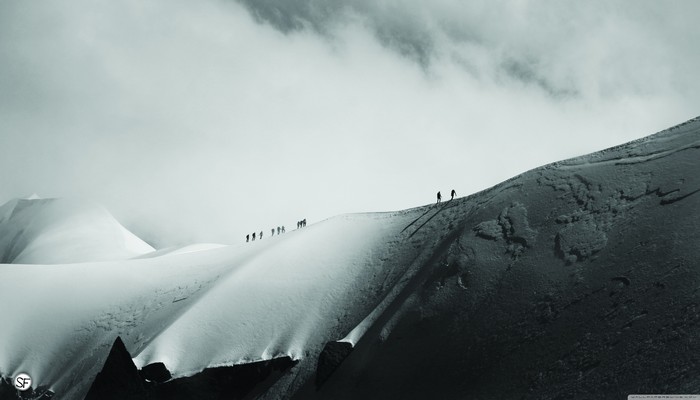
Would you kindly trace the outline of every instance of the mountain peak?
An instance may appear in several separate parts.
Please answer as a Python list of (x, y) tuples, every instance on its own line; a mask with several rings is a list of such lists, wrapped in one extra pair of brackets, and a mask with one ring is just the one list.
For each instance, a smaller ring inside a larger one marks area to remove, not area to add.
[(59, 198), (43, 199), (34, 194), (28, 198), (11, 200), (0, 207), (0, 260), (4, 263), (49, 264), (126, 259), (153, 251), (151, 247), (125, 228), (104, 208), (90, 201)]

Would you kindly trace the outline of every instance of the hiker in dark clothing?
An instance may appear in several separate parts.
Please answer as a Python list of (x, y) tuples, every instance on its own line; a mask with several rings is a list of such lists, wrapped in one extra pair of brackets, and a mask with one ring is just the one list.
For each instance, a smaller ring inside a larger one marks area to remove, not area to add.
[(281, 231), (281, 229), (278, 225), (277, 230), (277, 234), (279, 235)]
[(263, 235), (263, 231), (261, 231), (260, 234), (260, 239), (262, 239)]
[(302, 227), (306, 227), (306, 219), (303, 219), (302, 222)]
[(254, 232), (252, 235), (252, 241), (255, 241), (256, 237), (256, 233)]
[(283, 225), (281, 229), (282, 233), (285, 233), (285, 228)]
[(453, 200), (456, 195), (456, 191), (453, 189), (451, 192), (451, 200)]
[(437, 203), (440, 203), (442, 198), (441, 194), (438, 190), (437, 195)]
[(250, 236), (250, 234), (247, 234), (246, 237), (246, 242), (249, 242)]
[(271, 230), (271, 236), (274, 236), (275, 230), (273, 227)]
[(301, 225), (301, 222), (299, 221), (297, 221), (297, 229), (299, 229)]

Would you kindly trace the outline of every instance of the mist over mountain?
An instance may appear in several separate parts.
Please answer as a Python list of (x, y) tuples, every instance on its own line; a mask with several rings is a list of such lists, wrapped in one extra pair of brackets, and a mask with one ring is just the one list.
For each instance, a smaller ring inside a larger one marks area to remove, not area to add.
[(197, 242), (239, 243), (247, 234), (308, 218), (312, 222), (343, 213), (402, 210), (431, 201), (438, 189), (456, 189), (461, 195), (478, 192), (529, 169), (635, 139), (696, 116), (700, 99), (700, 52), (696, 51), (700, 33), (695, 15), (700, 14), (700, 3), (691, 0), (614, 2), (597, 0), (575, 3), (513, 1), (309, 0), (150, 0), (44, 0), (40, 5), (19, 1), (0, 2), (0, 148), (7, 149), (0, 162), (0, 204), (32, 191), (47, 197), (91, 199), (108, 209), (125, 227), (155, 247), (180, 246)]

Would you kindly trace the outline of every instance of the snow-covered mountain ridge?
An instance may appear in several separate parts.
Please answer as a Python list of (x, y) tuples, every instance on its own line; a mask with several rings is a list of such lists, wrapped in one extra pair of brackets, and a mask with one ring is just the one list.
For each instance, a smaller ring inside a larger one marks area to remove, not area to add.
[(0, 262), (20, 264), (61, 264), (79, 262), (125, 259), (151, 252), (153, 248), (123, 227), (109, 212), (102, 207), (84, 200), (30, 198), (32, 199), (13, 199), (0, 207)]
[[(287, 355), (300, 361), (262, 396), (266, 398), (616, 398), (631, 393), (700, 391), (700, 382), (694, 376), (700, 352), (699, 330), (700, 234), (700, 119), (695, 120), (625, 145), (537, 168), (469, 197), (397, 212), (342, 215), (262, 241), (186, 253), (145, 256), (133, 259), (53, 265), (0, 265), (0, 301), (7, 305), (21, 301), (24, 312), (5, 314), (0, 335), (0, 376), (28, 372), (38, 385), (49, 386), (60, 399), (81, 399), (103, 363), (116, 336), (120, 336), (139, 367), (160, 360), (177, 376), (187, 376), (209, 367), (235, 364)], [(355, 347), (319, 387), (313, 383), (318, 357), (327, 341), (348, 340)]]

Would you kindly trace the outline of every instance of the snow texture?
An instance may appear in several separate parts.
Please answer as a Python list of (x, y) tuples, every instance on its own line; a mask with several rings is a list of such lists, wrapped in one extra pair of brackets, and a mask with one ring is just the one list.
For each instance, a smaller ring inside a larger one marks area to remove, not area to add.
[(0, 207), (0, 262), (20, 264), (57, 264), (125, 259), (151, 252), (153, 248), (119, 224), (106, 209), (88, 202), (65, 199), (40, 199), (35, 194), (26, 199), (14, 199)]
[[(700, 311), (698, 299), (700, 223), (700, 120), (696, 119), (652, 136), (614, 148), (535, 169), (469, 197), (397, 212), (343, 215), (260, 241), (230, 246), (199, 246), (154, 252), (100, 211), (59, 200), (15, 200), (0, 208), (0, 249), (7, 264), (0, 265), (0, 302), (14, 309), (4, 314), (0, 334), (0, 376), (29, 372), (36, 384), (49, 386), (62, 399), (81, 399), (104, 362), (116, 337), (120, 335), (138, 367), (162, 361), (175, 377), (192, 375), (206, 368), (288, 356), (300, 361), (261, 397), (266, 398), (579, 398), (624, 397), (629, 393), (700, 392), (697, 375)], [(333, 359), (317, 389), (314, 375), (321, 351), (331, 341), (351, 342), (353, 351)]]

